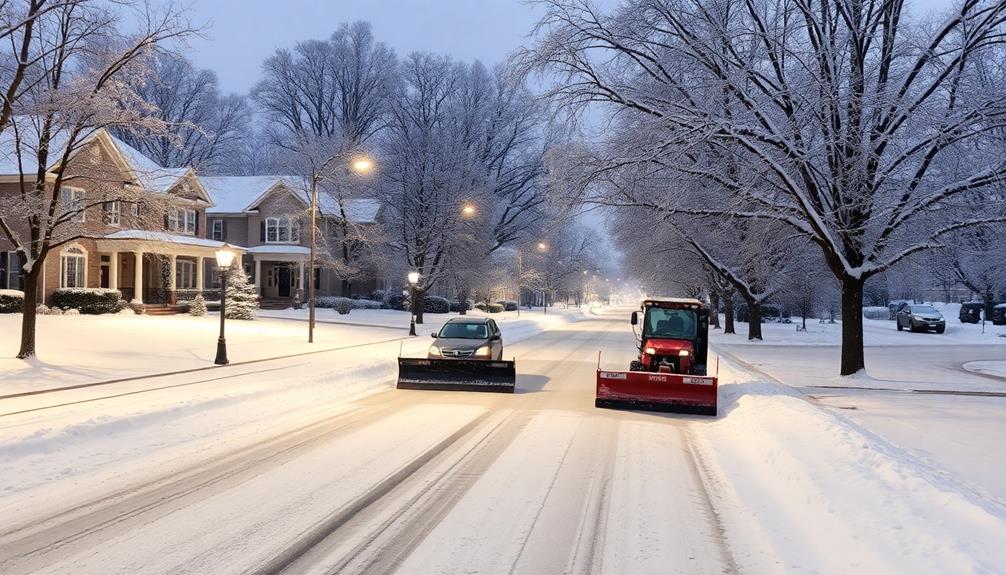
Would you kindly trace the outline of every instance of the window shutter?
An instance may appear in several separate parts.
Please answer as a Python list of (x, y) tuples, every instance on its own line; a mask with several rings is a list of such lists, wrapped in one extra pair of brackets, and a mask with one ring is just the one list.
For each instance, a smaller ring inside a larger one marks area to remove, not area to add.
[(200, 236), (200, 224), (201, 216), (200, 212), (196, 211), (195, 214), (196, 214), (195, 223), (195, 236), (198, 237)]
[(166, 231), (170, 231), (169, 228), (169, 217), (167, 213), (165, 213), (163, 217), (163, 223), (165, 232)]
[(226, 219), (222, 219), (221, 222), (222, 232), (222, 240), (226, 242), (228, 235), (228, 230), (227, 232), (228, 223)]
[(266, 224), (264, 219), (260, 221), (260, 241), (265, 244), (266, 238)]

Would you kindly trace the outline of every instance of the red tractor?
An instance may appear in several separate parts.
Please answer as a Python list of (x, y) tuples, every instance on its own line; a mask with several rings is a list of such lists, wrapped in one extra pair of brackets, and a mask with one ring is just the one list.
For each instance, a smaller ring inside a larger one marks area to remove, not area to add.
[(647, 299), (640, 308), (643, 313), (641, 334), (635, 331), (640, 322), (639, 312), (632, 312), (631, 320), (640, 352), (638, 359), (631, 362), (628, 372), (603, 370), (598, 365), (595, 407), (622, 408), (710, 415), (716, 415), (717, 403), (717, 378), (707, 376), (708, 340), (708, 309), (697, 299)]

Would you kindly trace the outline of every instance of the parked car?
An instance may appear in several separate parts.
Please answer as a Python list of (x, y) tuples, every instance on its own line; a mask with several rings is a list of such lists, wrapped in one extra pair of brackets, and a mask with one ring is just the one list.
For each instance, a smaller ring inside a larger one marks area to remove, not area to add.
[(982, 313), (984, 306), (983, 302), (977, 302), (974, 301), (962, 303), (959, 315), (959, 320), (963, 323), (972, 323), (976, 324), (980, 322)]
[(503, 352), (503, 343), (500, 330), (493, 319), (482, 317), (455, 317), (444, 324), (439, 332), (431, 335), (436, 340), (428, 352), (428, 358), (435, 359), (482, 359), (501, 360)]
[(994, 325), (1006, 325), (1006, 303), (1005, 303), (994, 306), (993, 308), (991, 320)]
[(942, 314), (932, 306), (927, 304), (907, 304), (899, 309), (896, 320), (897, 324), (897, 329), (900, 331), (906, 328), (913, 332), (918, 331), (927, 331), (932, 329), (939, 333), (944, 333), (946, 325)]

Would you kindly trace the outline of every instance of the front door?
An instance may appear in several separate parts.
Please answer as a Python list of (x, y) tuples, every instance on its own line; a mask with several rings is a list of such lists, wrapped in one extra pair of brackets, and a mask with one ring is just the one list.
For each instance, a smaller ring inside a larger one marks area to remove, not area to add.
[(110, 270), (109, 265), (101, 265), (100, 270), (100, 287), (106, 289), (110, 287), (109, 276)]
[(291, 296), (291, 271), (289, 267), (285, 266), (281, 266), (277, 268), (278, 297), (287, 298)]

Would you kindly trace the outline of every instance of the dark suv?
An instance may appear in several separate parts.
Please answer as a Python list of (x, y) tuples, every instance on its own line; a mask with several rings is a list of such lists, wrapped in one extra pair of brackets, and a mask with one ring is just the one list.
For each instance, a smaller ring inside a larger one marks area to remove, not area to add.
[(982, 313), (985, 305), (981, 302), (966, 302), (961, 304), (961, 308), (959, 314), (959, 320), (963, 323), (972, 323), (976, 324), (980, 322)]
[(1002, 303), (1004, 304), (999, 304), (993, 307), (992, 315), (991, 316), (991, 320), (994, 325), (1006, 325), (1006, 303)]
[(945, 332), (945, 321), (941, 313), (932, 306), (927, 304), (906, 304), (898, 310), (896, 321), (898, 330), (900, 331), (906, 328), (913, 332), (918, 331), (927, 331), (932, 329), (941, 334)]

